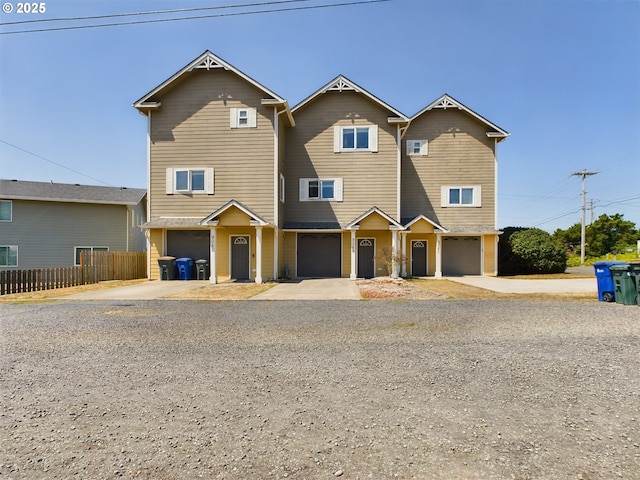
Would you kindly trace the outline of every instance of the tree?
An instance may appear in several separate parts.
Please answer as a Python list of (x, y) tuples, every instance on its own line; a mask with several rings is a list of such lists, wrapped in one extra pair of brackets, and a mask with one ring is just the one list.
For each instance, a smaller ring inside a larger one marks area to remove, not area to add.
[[(586, 255), (592, 257), (599, 257), (615, 251), (623, 252), (626, 248), (635, 246), (639, 234), (633, 222), (624, 220), (622, 213), (610, 216), (603, 214), (590, 225), (586, 228)], [(581, 225), (577, 223), (565, 230), (558, 229), (554, 232), (553, 237), (556, 241), (562, 244), (569, 252), (573, 253), (579, 251), (581, 239)]]
[(533, 228), (513, 233), (510, 238), (511, 249), (514, 255), (520, 258), (527, 272), (522, 273), (560, 273), (565, 271), (566, 267), (567, 256), (564, 247), (554, 240), (549, 233), (540, 229)]

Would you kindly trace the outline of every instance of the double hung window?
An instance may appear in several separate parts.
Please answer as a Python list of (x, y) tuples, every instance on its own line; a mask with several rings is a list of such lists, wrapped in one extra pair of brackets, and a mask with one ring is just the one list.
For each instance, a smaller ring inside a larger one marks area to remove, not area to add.
[(342, 178), (326, 179), (310, 179), (300, 179), (300, 201), (342, 201)]
[(193, 168), (189, 169), (175, 168), (168, 168), (166, 172), (166, 194), (180, 193), (185, 194), (214, 194), (214, 168)]
[(447, 186), (442, 188), (442, 206), (447, 207), (477, 207), (481, 206), (481, 190), (480, 186)]
[(378, 152), (378, 129), (376, 125), (371, 125), (367, 126), (334, 126), (334, 152), (350, 152), (361, 151)]
[(230, 108), (230, 128), (234, 129), (245, 128), (253, 128), (257, 127), (257, 112), (256, 108)]
[(9, 267), (18, 265), (18, 246), (0, 246), (0, 267)]
[(0, 202), (0, 221), (11, 222), (12, 220), (12, 201), (8, 200), (3, 200), (1, 201)]

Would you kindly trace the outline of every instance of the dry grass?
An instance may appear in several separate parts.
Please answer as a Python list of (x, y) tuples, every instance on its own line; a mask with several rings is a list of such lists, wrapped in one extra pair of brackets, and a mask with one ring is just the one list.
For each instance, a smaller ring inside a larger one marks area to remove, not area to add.
[(214, 285), (206, 286), (171, 296), (167, 298), (175, 298), (197, 300), (246, 300), (271, 288), (278, 283), (265, 283), (261, 284), (249, 283), (224, 283)]
[(147, 282), (149, 280), (143, 279), (119, 281), (110, 281), (93, 284), (71, 287), (31, 292), (12, 294), (0, 296), (0, 304), (5, 303), (16, 303), (31, 302), (59, 300), (63, 296), (86, 292), (131, 285)]
[(520, 300), (524, 299), (535, 300), (557, 300), (594, 301), (594, 294), (572, 293), (549, 294), (541, 293), (521, 294), (511, 293), (502, 293), (476, 287), (444, 279), (412, 279), (407, 282), (419, 287), (435, 293), (446, 299), (465, 299), (478, 300), (507, 299)]

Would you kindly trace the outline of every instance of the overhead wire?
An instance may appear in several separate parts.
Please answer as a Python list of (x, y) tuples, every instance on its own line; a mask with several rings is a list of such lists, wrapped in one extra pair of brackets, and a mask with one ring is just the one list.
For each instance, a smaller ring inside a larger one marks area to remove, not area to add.
[[(393, 0), (357, 0), (331, 4), (315, 5), (269, 9), (217, 14), (193, 16), (170, 18), (144, 20), (123, 22), (107, 23), (46, 28), (21, 30), (6, 32), (0, 32), (0, 35), (7, 35), (61, 31), (121, 26), (172, 22), (203, 19), (252, 15), (270, 13), (278, 13), (292, 11), (299, 11), (326, 8), (330, 8), (377, 3), (388, 2)], [(235, 8), (240, 8), (244, 6), (238, 6)]]

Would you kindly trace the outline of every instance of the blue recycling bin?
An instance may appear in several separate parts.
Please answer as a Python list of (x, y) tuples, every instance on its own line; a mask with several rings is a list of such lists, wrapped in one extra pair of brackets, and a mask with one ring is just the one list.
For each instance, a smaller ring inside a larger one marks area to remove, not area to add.
[(599, 301), (611, 302), (615, 301), (615, 286), (612, 273), (609, 267), (616, 265), (628, 265), (624, 262), (616, 261), (604, 261), (600, 262), (597, 262), (593, 264), (597, 281), (598, 291), (598, 297)]
[(194, 278), (194, 262), (192, 258), (183, 257), (176, 259), (176, 262), (178, 270), (178, 278), (181, 280), (190, 280)]

